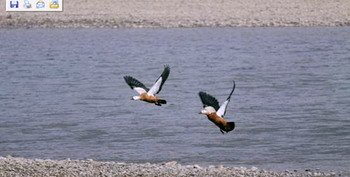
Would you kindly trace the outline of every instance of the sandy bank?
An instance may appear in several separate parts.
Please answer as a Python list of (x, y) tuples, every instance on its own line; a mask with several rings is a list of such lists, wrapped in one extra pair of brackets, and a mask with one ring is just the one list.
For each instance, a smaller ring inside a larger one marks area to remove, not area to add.
[(147, 1), (131, 0), (108, 0), (104, 1), (92, 0), (75, 0), (73, 1), (64, 1), (63, 12), (5, 12), (5, 1), (0, 1), (0, 28), (23, 27), (129, 27), (211, 27), (252, 26), (350, 26), (350, 0), (219, 0), (188, 0), (184, 1), (162, 0)]
[(335, 173), (313, 172), (291, 172), (287, 171), (283, 172), (277, 172), (262, 170), (255, 168), (214, 166), (204, 167), (197, 165), (182, 165), (175, 162), (170, 162), (159, 164), (144, 163), (144, 164), (110, 162), (101, 162), (90, 160), (82, 161), (84, 160), (59, 160), (61, 161), (36, 159), (34, 160), (21, 158), (7, 157), (0, 157), (0, 176), (27, 176), (25, 177), (34, 176), (38, 177), (41, 176), (202, 176), (200, 177), (209, 176), (213, 177), (238, 176), (255, 176), (266, 177), (293, 176), (335, 176), (340, 175)]

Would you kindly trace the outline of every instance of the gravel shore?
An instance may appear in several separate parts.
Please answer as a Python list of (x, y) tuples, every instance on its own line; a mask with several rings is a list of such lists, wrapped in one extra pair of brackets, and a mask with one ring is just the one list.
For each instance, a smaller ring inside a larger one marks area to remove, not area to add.
[(174, 161), (158, 164), (145, 163), (141, 164), (137, 163), (107, 162), (102, 162), (90, 160), (53, 160), (29, 159), (10, 157), (0, 157), (0, 175), (5, 177), (9, 176), (26, 177), (33, 176), (37, 177), (44, 176), (160, 176), (164, 177), (169, 176), (198, 176), (203, 177), (207, 176), (214, 177), (223, 177), (227, 176), (238, 177), (254, 176), (265, 177), (275, 177), (288, 176), (292, 177), (296, 176), (300, 177), (309, 176), (340, 176), (340, 174), (314, 171), (303, 171), (305, 172), (291, 171), (277, 172), (262, 170), (255, 167), (250, 168), (240, 167), (232, 167), (214, 166), (202, 167), (198, 165), (182, 165)]
[(229, 27), (244, 26), (248, 27), (263, 26), (350, 26), (350, 0), (214, 0), (179, 0), (175, 1), (171, 0), (156, 0), (152, 1), (148, 0), (143, 1), (135, 0), (107, 0), (103, 1), (93, 0), (75, 0), (73, 1), (64, 1), (63, 12), (5, 12), (5, 1), (0, 1), (0, 28), (4, 28), (57, 27), (61, 28), (82, 27), (109, 27), (113, 28), (124, 27), (188, 27)]

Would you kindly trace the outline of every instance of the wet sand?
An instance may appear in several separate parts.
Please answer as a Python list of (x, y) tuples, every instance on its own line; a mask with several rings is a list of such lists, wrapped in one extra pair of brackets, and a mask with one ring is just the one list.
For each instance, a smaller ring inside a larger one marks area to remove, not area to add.
[(225, 0), (216, 1), (210, 0), (194, 0), (182, 1), (163, 0), (149, 1), (127, 0), (107, 0), (102, 2), (95, 0), (88, 1), (84, 0), (75, 0), (73, 1), (64, 1), (63, 12), (5, 12), (5, 1), (0, 1), (0, 28), (25, 27), (58, 27), (62, 28), (73, 27), (108, 27), (112, 28), (125, 27), (133, 27), (137, 28), (144, 27), (229, 27), (245, 26), (248, 27), (271, 26), (350, 26), (350, 1), (346, 0), (233, 0), (235, 1)]

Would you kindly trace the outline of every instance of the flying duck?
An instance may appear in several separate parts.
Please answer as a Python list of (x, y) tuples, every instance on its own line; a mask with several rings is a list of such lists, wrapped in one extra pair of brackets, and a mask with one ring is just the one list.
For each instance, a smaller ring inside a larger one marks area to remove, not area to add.
[(232, 94), (233, 94), (235, 87), (235, 81), (233, 81), (233, 88), (231, 92), (225, 102), (220, 106), (216, 98), (204, 92), (199, 92), (199, 96), (203, 104), (203, 108), (200, 113), (201, 114), (207, 115), (207, 118), (220, 128), (220, 130), (224, 135), (224, 132), (228, 133), (228, 132), (233, 130), (235, 127), (235, 123), (233, 122), (229, 122), (225, 119), (223, 118), (226, 112), (226, 109), (229, 102)]
[(164, 83), (168, 77), (170, 72), (170, 67), (166, 64), (162, 73), (151, 88), (150, 89), (148, 88), (142, 83), (136, 79), (130, 76), (124, 76), (124, 79), (126, 82), (130, 87), (132, 89), (139, 93), (139, 95), (138, 96), (134, 96), (133, 95), (132, 100), (139, 100), (144, 101), (149, 103), (153, 103), (158, 106), (160, 106), (167, 103), (166, 100), (160, 98), (156, 96), (155, 95), (159, 93), (161, 90)]

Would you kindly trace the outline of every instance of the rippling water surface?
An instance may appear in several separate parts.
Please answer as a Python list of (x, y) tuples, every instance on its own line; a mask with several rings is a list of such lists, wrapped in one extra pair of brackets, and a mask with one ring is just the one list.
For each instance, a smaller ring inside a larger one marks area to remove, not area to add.
[[(348, 170), (350, 161), (350, 28), (201, 28), (197, 29), (32, 29), (0, 30), (0, 156), (10, 155), (30, 158), (73, 159), (87, 159), (138, 162), (159, 162), (175, 160), (185, 164), (244, 166), (254, 166), (271, 169), (294, 169), (317, 168), (325, 170)], [(236, 129), (228, 134), (222, 135), (217, 127), (197, 112), (202, 108), (197, 92), (205, 91), (213, 95), (222, 103), (230, 92), (233, 78), (237, 85), (226, 114), (227, 119), (236, 122)], [(160, 94), (169, 103), (161, 107), (130, 100), (136, 93), (127, 86), (123, 79), (123, 75), (131, 75), (143, 82), (147, 86), (151, 86), (160, 74), (165, 64), (171, 65), (171, 73)]]

